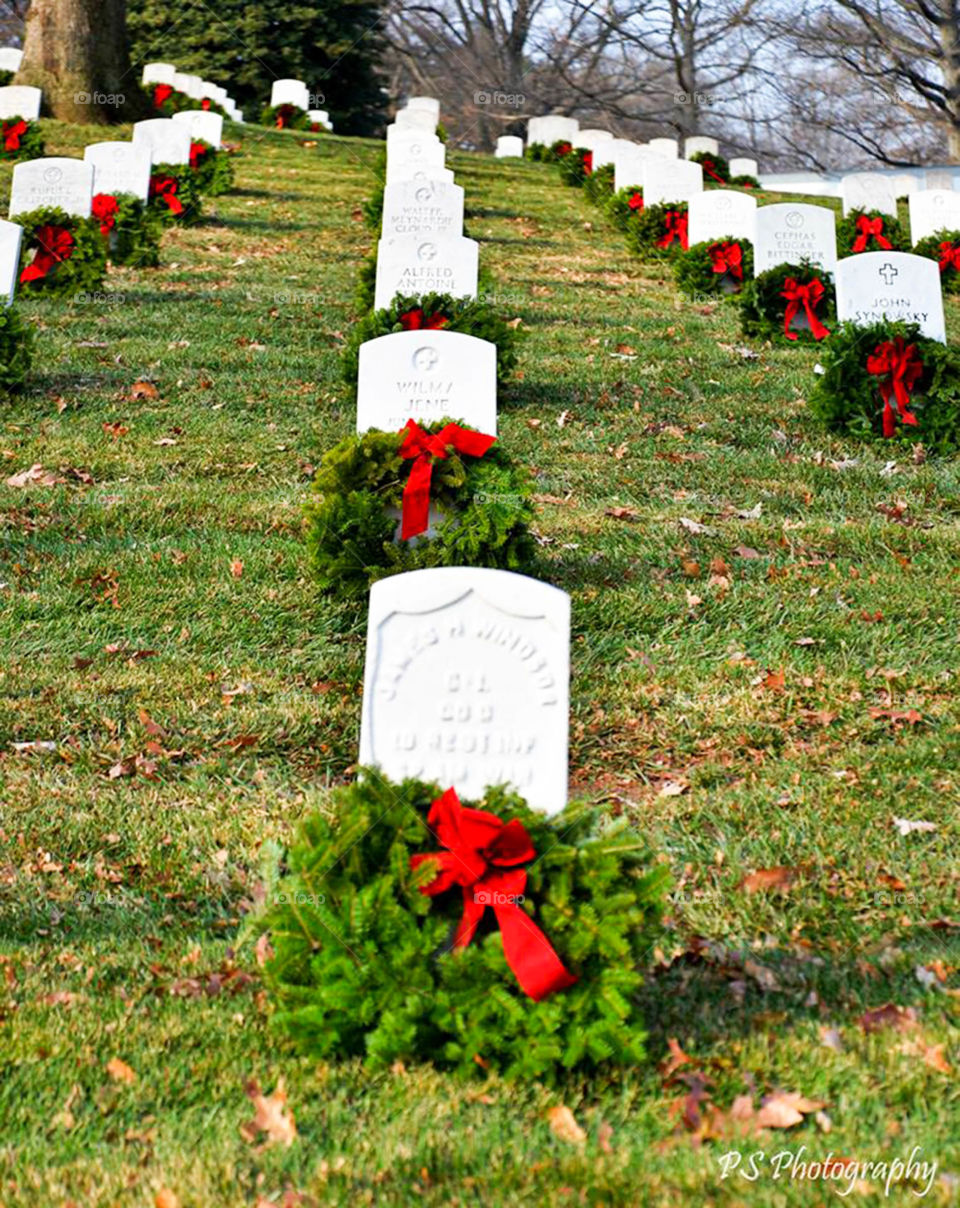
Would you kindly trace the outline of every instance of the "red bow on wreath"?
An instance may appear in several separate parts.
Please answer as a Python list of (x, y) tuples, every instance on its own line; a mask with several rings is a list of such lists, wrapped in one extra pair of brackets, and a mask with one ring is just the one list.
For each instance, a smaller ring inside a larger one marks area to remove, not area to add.
[(448, 424), (434, 435), (425, 431), (411, 418), (400, 432), (404, 437), (399, 449), (400, 458), (414, 461), (402, 497), (401, 539), (406, 540), (427, 530), (429, 521), (429, 495), (434, 459), (447, 459), (449, 446), (459, 453), (477, 457), (483, 456), (495, 441), (496, 437), (465, 429), (454, 423)]
[(527, 829), (516, 818), (505, 824), (492, 813), (463, 807), (452, 787), (430, 805), (428, 824), (445, 851), (411, 856), (411, 868), (415, 870), (426, 861), (436, 865), (435, 878), (420, 889), (423, 894), (433, 897), (459, 884), (463, 894), (463, 912), (452, 943), (455, 951), (470, 945), (488, 905), (493, 908), (501, 932), (504, 954), (523, 991), (537, 1002), (579, 980), (566, 969), (546, 936), (521, 907), (528, 874), (517, 866), (536, 857)]
[(153, 91), (153, 102), (155, 107), (161, 108), (173, 93), (175, 88), (168, 84), (158, 84)]
[(829, 335), (829, 331), (818, 318), (815, 312), (825, 293), (824, 287), (820, 279), (816, 278), (805, 284), (799, 284), (794, 277), (787, 277), (784, 282), (784, 288), (780, 295), (787, 300), (784, 317), (784, 336), (793, 342), (799, 338), (797, 332), (791, 330), (791, 323), (802, 305), (806, 314), (812, 335), (818, 341)]
[(714, 243), (708, 249), (711, 260), (713, 272), (719, 274), (728, 273), (741, 282), (743, 278), (742, 251), (739, 243), (733, 241), (725, 243)]
[(285, 128), (292, 120), (294, 113), (294, 107), (290, 104), (282, 104), (277, 111), (275, 124), (276, 128), (281, 129)]
[(4, 121), (2, 127), (2, 135), (4, 142), (4, 150), (9, 151), (20, 150), (21, 138), (28, 130), (28, 124), (22, 119), (15, 121)]
[(939, 269), (942, 274), (949, 268), (960, 270), (960, 244), (954, 244), (949, 241), (944, 241), (939, 244), (940, 257), (939, 260)]
[(670, 209), (665, 216), (665, 234), (656, 242), (656, 246), (663, 248), (668, 247), (674, 239), (678, 240), (683, 250), (688, 250), (688, 218), (686, 213)]
[(892, 244), (883, 234), (883, 219), (879, 216), (871, 218), (867, 215), (863, 214), (858, 217), (856, 225), (858, 233), (852, 248), (853, 253), (863, 252), (867, 246), (868, 240), (872, 237), (876, 242), (879, 248), (883, 250), (892, 250)]
[(567, 156), (572, 150), (572, 145), (567, 142), (562, 142), (557, 148), (557, 156)]
[(590, 151), (586, 151), (582, 157), (582, 163), (584, 170), (587, 175), (591, 174), (593, 170), (593, 153)]
[(192, 140), (189, 155), (189, 161), (191, 169), (196, 171), (201, 161), (206, 155), (209, 148), (206, 144), (201, 141)]
[(438, 312), (425, 318), (423, 308), (415, 308), (401, 315), (399, 321), (404, 331), (427, 330), (437, 330), (448, 326), (450, 320)]
[(119, 203), (113, 195), (99, 193), (93, 197), (91, 208), (92, 217), (100, 221), (100, 230), (103, 237), (107, 238), (116, 223), (116, 218), (119, 208)]
[(21, 284), (44, 278), (56, 265), (69, 259), (73, 252), (76, 243), (73, 235), (67, 228), (51, 225), (38, 227), (32, 239), (38, 246), (33, 259), (22, 271), (19, 279)]
[[(892, 437), (895, 431), (897, 414), (904, 425), (917, 426), (918, 420), (909, 410), (911, 392), (923, 370), (923, 365), (918, 356), (916, 345), (906, 343), (902, 336), (898, 336), (893, 340), (878, 344), (873, 354), (868, 357), (866, 366), (869, 373), (879, 376), (883, 375), (879, 385), (884, 404), (883, 421), (883, 433), (886, 438)], [(896, 399), (897, 411), (891, 405), (891, 395)]]
[(178, 183), (175, 178), (168, 176), (152, 176), (150, 180), (150, 198), (163, 200), (173, 214), (178, 215), (183, 212), (184, 207), (177, 194)]
[(203, 98), (201, 101), (201, 108), (204, 110), (210, 110), (211, 106), (211, 102), (209, 98)]
[(726, 185), (726, 181), (715, 171), (716, 166), (713, 160), (707, 159), (700, 161), (702, 169), (711, 177), (716, 181), (722, 185)]
[(644, 204), (642, 192), (638, 190), (632, 193), (628, 201), (628, 207), (632, 210), (639, 212), (643, 210)]

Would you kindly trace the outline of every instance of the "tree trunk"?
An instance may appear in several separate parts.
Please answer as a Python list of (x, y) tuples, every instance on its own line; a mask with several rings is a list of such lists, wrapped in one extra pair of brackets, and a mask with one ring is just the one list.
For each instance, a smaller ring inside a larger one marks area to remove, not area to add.
[(952, 3), (945, 6), (940, 32), (943, 54), (941, 66), (946, 91), (947, 139), (947, 151), (949, 162), (960, 163), (960, 47), (957, 42), (960, 35), (960, 21)]
[(131, 67), (126, 24), (126, 0), (33, 0), (27, 17), (23, 58), (15, 83), (41, 87), (45, 114), (70, 122), (102, 124), (130, 121), (149, 116), (149, 104), (139, 86), (138, 72)]

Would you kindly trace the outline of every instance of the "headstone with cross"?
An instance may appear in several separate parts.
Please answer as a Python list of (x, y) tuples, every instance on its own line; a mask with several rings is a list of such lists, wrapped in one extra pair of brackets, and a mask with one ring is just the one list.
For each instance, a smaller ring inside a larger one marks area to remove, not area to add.
[(856, 254), (839, 261), (836, 275), (837, 311), (840, 321), (850, 321), (860, 326), (899, 321), (917, 324), (924, 336), (946, 343), (946, 336), (939, 268), (936, 260), (908, 253), (882, 251)]

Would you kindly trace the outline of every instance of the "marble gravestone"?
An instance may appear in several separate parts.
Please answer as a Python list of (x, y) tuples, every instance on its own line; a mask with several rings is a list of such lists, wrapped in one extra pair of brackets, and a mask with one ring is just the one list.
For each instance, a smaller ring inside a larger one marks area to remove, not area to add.
[(567, 141), (574, 145), (578, 145), (579, 122), (575, 119), (555, 114), (533, 119), (532, 118), (528, 126), (527, 144), (536, 143), (551, 146), (558, 141)]
[(893, 216), (897, 216), (897, 193), (892, 179), (877, 173), (855, 173), (842, 177), (840, 184), (840, 194), (843, 206), (843, 215), (847, 216), (852, 210), (876, 210)]
[(639, 149), (639, 145), (630, 140), (614, 138), (599, 143), (593, 154), (593, 170), (610, 164), (615, 168), (618, 156), (622, 155), (626, 156)]
[(429, 175), (436, 169), (443, 169), (445, 165), (445, 147), (436, 140), (431, 141), (416, 137), (409, 141), (405, 140), (387, 144), (387, 158), (386, 183), (390, 184), (411, 178), (417, 171), (424, 171)]
[(196, 100), (202, 100), (203, 81), (200, 76), (190, 73), (183, 73), (178, 71), (174, 73), (173, 86), (190, 98)]
[(957, 178), (954, 172), (950, 170), (927, 170), (925, 174), (924, 187), (927, 190), (945, 190), (949, 191), (955, 189), (955, 182)]
[(797, 203), (783, 203), (759, 207), (756, 214), (756, 237), (754, 249), (754, 269), (756, 276), (783, 263), (798, 264), (804, 259), (818, 265), (826, 272), (835, 273), (837, 261), (836, 224), (834, 211), (826, 206)]
[(325, 110), (315, 109), (310, 109), (307, 115), (311, 124), (318, 125), (329, 130), (333, 129), (329, 116), (329, 112)]
[(454, 173), (452, 169), (436, 167), (425, 168), (409, 162), (401, 160), (397, 162), (388, 174), (388, 183), (392, 185), (409, 182), (448, 184), (454, 184)]
[(111, 195), (126, 194), (134, 195), (144, 202), (148, 200), (151, 164), (149, 150), (145, 147), (122, 141), (107, 141), (87, 145), (84, 151), (84, 161), (93, 165), (93, 196), (102, 193)]
[(614, 186), (616, 191), (628, 187), (642, 187), (645, 165), (667, 164), (671, 162), (646, 146), (637, 146), (629, 148), (613, 148), (614, 174)]
[(687, 201), (696, 194), (703, 191), (703, 171), (700, 164), (678, 159), (659, 161), (648, 159), (643, 163), (643, 196), (645, 206), (664, 203), (675, 203)]
[(503, 135), (498, 137), (494, 154), (496, 158), (522, 158), (524, 151), (523, 139), (518, 136)]
[(187, 110), (174, 114), (172, 120), (181, 124), (187, 129), (192, 140), (200, 140), (205, 142), (215, 149), (220, 149), (222, 141), (223, 116), (213, 112), (201, 110)]
[(745, 157), (734, 157), (729, 160), (729, 169), (731, 177), (746, 175), (758, 177), (758, 165), (756, 159)]
[(148, 149), (152, 165), (161, 164), (189, 164), (191, 140), (190, 130), (184, 123), (168, 119), (149, 119), (134, 123), (133, 128), (132, 141), (135, 146)]
[(364, 342), (360, 347), (357, 398), (357, 433), (373, 429), (398, 432), (410, 418), (424, 425), (449, 417), (487, 434), (496, 435), (497, 409), (497, 349), (493, 343), (462, 333), (440, 329), (396, 332)]
[(690, 159), (693, 154), (704, 153), (715, 156), (719, 154), (719, 144), (717, 140), (711, 137), (703, 136), (689, 136), (684, 141), (684, 159)]
[(22, 226), (0, 219), (0, 292), (6, 296), (6, 305), (11, 305), (14, 299), (19, 270), (19, 263), (22, 234)]
[(463, 234), (464, 204), (464, 189), (459, 185), (425, 180), (411, 180), (387, 184), (384, 188), (382, 218), (382, 237), (387, 238), (396, 235), (417, 235), (458, 236)]
[(86, 218), (91, 214), (94, 168), (89, 162), (73, 158), (49, 157), (14, 164), (9, 211), (9, 216), (42, 208), (60, 208), (68, 214)]
[(614, 141), (614, 136), (605, 130), (593, 128), (579, 130), (576, 141), (576, 146), (588, 150), (595, 156), (599, 149), (606, 146)]
[(9, 72), (16, 73), (20, 67), (23, 55), (23, 50), (13, 47), (2, 47), (0, 50), (0, 72)]
[(908, 253), (880, 251), (852, 255), (838, 262), (836, 276), (837, 310), (839, 319), (863, 326), (885, 321), (900, 321), (917, 324), (924, 336), (946, 343), (946, 336), (939, 268), (936, 260)]
[(951, 231), (960, 231), (960, 193), (950, 189), (931, 189), (914, 192), (908, 196), (911, 241), (914, 245), (921, 240), (942, 230)]
[(27, 121), (32, 121), (39, 118), (42, 99), (42, 89), (25, 85), (7, 85), (0, 88), (0, 119), (5, 120), (15, 117), (20, 117)]
[(306, 112), (310, 107), (309, 89), (305, 83), (299, 80), (287, 78), (275, 80), (272, 84), (270, 102), (270, 109), (285, 104), (290, 104)]
[(395, 114), (394, 125), (399, 129), (410, 129), (428, 134), (434, 134), (437, 124), (430, 111), (422, 109), (401, 109)]
[(699, 192), (688, 199), (688, 242), (691, 247), (696, 243), (717, 240), (729, 236), (754, 242), (757, 210), (756, 200), (752, 197), (732, 191)]
[(439, 124), (440, 114), (440, 102), (437, 98), (426, 96), (413, 96), (408, 99), (405, 108), (409, 110), (419, 109), (429, 111), (433, 117), (434, 125)]
[(678, 158), (678, 145), (675, 139), (671, 138), (657, 138), (649, 140), (647, 145), (650, 150), (663, 157), (669, 159), (673, 159)]
[(400, 574), (377, 581), (370, 590), (359, 763), (377, 767), (395, 782), (412, 776), (456, 789), (461, 799), (479, 800), (487, 788), (504, 783), (523, 795), (530, 806), (553, 815), (566, 805), (568, 770), (569, 651), (570, 598), (564, 591), (526, 576), (488, 568), (444, 567)]
[(462, 236), (424, 237), (406, 235), (379, 240), (377, 253), (375, 309), (388, 307), (397, 292), (405, 296), (432, 293), (447, 293), (455, 297), (475, 297), (477, 292), (479, 247), (476, 241)]

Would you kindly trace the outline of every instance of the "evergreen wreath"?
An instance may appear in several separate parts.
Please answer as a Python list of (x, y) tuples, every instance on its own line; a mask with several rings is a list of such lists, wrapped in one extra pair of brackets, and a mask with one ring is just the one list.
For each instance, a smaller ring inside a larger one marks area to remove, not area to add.
[(202, 211), (202, 197), (197, 183), (196, 174), (189, 164), (158, 164), (151, 169), (149, 197), (149, 207), (162, 221), (165, 226), (176, 225), (191, 225), (200, 219)]
[[(496, 443), (480, 456), (463, 455), (447, 443), (447, 457), (434, 459), (429, 490), (430, 505), (440, 513), (436, 535), (407, 540), (395, 539), (404, 505), (403, 493), (417, 459), (400, 455), (408, 431), (406, 427), (399, 432), (370, 431), (346, 438), (322, 457), (306, 506), (308, 551), (315, 575), (323, 589), (356, 594), (365, 593), (373, 581), (395, 573), (437, 566), (485, 566), (517, 571), (531, 567), (536, 547), (528, 526), (534, 515), (531, 480)], [(426, 436), (437, 436), (450, 421), (446, 420), (421, 426)]]
[(190, 100), (185, 93), (168, 84), (162, 83), (156, 83), (152, 88), (150, 95), (153, 107), (163, 117), (171, 117), (176, 113), (184, 110)]
[(363, 220), (368, 229), (379, 235), (382, 227), (385, 182), (381, 177), (376, 183), (371, 194), (362, 204)]
[(618, 190), (608, 199), (606, 207), (608, 215), (615, 226), (621, 230), (626, 231), (638, 214), (642, 212), (644, 208), (642, 185), (627, 186)]
[(24, 161), (42, 157), (45, 153), (45, 145), (38, 122), (24, 119), (18, 115), (0, 120), (0, 159), (8, 161)]
[(191, 141), (190, 163), (195, 175), (195, 181), (197, 188), (202, 195), (218, 196), (230, 191), (234, 185), (234, 171), (233, 158), (227, 150), (214, 148), (210, 143), (203, 140), (196, 139)]
[(431, 293), (421, 296), (396, 296), (389, 307), (370, 312), (352, 326), (343, 350), (341, 364), (344, 379), (356, 389), (359, 369), (359, 350), (362, 344), (377, 337), (406, 330), (441, 329), (467, 334), (493, 343), (497, 348), (497, 371), (498, 387), (504, 385), (517, 364), (517, 352), (522, 336), (518, 329), (510, 326), (489, 303), (476, 299), (456, 298), (448, 294)]
[(690, 162), (699, 163), (703, 170), (703, 182), (705, 187), (722, 186), (730, 183), (730, 173), (728, 160), (721, 155), (707, 152), (696, 152), (688, 158)]
[[(359, 265), (355, 295), (355, 305), (360, 314), (366, 314), (374, 309), (376, 289), (377, 250), (374, 245)], [(490, 271), (480, 266), (478, 274), (478, 296), (496, 296), (499, 292)]]
[(267, 106), (261, 111), (260, 124), (282, 130), (287, 129), (302, 131), (310, 131), (311, 123), (307, 112), (290, 103), (285, 103), (277, 106)]
[(942, 229), (919, 241), (913, 248), (913, 253), (937, 260), (939, 265), (941, 287), (944, 294), (960, 294), (960, 231)]
[(737, 295), (753, 274), (753, 247), (749, 240), (732, 236), (725, 236), (719, 239), (697, 243), (678, 255), (674, 262), (674, 275), (678, 287), (688, 295), (714, 294), (720, 296)]
[(730, 178), (728, 183), (732, 186), (738, 187), (747, 190), (757, 190), (761, 188), (759, 178), (749, 174), (740, 174)]
[(321, 1059), (363, 1056), (370, 1068), (386, 1068), (396, 1061), (429, 1061), (468, 1076), (489, 1068), (511, 1078), (555, 1080), (564, 1070), (587, 1074), (644, 1062), (646, 1036), (635, 996), (656, 937), (670, 878), (665, 865), (653, 861), (647, 842), (622, 819), (612, 820), (595, 807), (575, 803), (553, 818), (532, 810), (521, 797), (503, 788), (490, 788), (476, 807), (510, 826), (510, 838), (527, 849), (512, 860), (527, 874), (520, 904), (527, 931), (540, 930), (573, 980), (538, 1000), (525, 994), (504, 954), (504, 933), (489, 904), (471, 941), (453, 950), (453, 936), (467, 900), (490, 903), (493, 895), (480, 883), (427, 896), (422, 889), (437, 876), (437, 861), (416, 859), (442, 849), (443, 818), (430, 811), (441, 795), (440, 787), (411, 780), (396, 785), (369, 769), (360, 782), (333, 792), (333, 815), (319, 812), (305, 818), (286, 857), (287, 874), (270, 887), (265, 915), (274, 951), (265, 968), (266, 983), (278, 1009), (273, 1023), (291, 1037), (299, 1049)]
[(946, 453), (960, 449), (960, 355), (957, 350), (921, 335), (918, 325), (882, 322), (865, 328), (843, 322), (824, 345), (821, 358), (824, 371), (809, 396), (809, 407), (829, 429), (861, 439), (884, 438), (909, 443), (921, 442), (930, 451)]
[(23, 229), (20, 259), (19, 292), (23, 294), (73, 298), (78, 295), (98, 292), (102, 286), (106, 269), (107, 247), (96, 220), (66, 214), (61, 208), (46, 207), (16, 215), (16, 221)]
[[(746, 282), (739, 296), (741, 325), (744, 335), (790, 342), (816, 343), (828, 336), (836, 319), (836, 300), (832, 274), (805, 259), (796, 264), (782, 263)], [(817, 323), (810, 322), (810, 311)]]
[(585, 148), (577, 147), (571, 149), (565, 154), (560, 155), (557, 161), (562, 182), (571, 187), (582, 187), (587, 177), (592, 173), (593, 153)]
[(533, 162), (552, 162), (550, 147), (542, 143), (530, 143), (525, 147), (524, 154), (524, 158)]
[(435, 129), (436, 136), (442, 144), (446, 144), (448, 141), (448, 132), (443, 124), (443, 123), (438, 122)]
[(593, 205), (601, 206), (605, 205), (614, 193), (614, 164), (604, 164), (587, 174), (583, 182), (584, 194)]
[(687, 250), (687, 202), (650, 204), (637, 212), (636, 219), (628, 224), (626, 231), (628, 247), (642, 257), (673, 256)]
[(100, 231), (107, 244), (108, 258), (113, 264), (137, 267), (157, 267), (160, 259), (160, 244), (163, 228), (162, 220), (157, 212), (133, 194), (100, 194), (94, 195), (92, 203), (92, 217), (99, 225)]
[(33, 358), (35, 334), (33, 326), (24, 321), (15, 306), (0, 307), (0, 388), (4, 393), (11, 394), (19, 390), (23, 385), (29, 373)]
[(856, 209), (837, 223), (837, 244), (841, 257), (865, 251), (893, 250), (909, 252), (910, 246), (906, 234), (898, 218), (877, 210), (867, 211)]
[(12, 71), (0, 71), (0, 87), (9, 86), (13, 81), (16, 73)]

